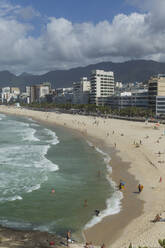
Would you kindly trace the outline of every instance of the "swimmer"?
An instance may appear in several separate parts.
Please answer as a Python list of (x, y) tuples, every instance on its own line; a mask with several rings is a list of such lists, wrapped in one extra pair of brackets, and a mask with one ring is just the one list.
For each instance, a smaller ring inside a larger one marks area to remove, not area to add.
[(95, 211), (96, 216), (99, 216), (100, 212), (97, 208)]

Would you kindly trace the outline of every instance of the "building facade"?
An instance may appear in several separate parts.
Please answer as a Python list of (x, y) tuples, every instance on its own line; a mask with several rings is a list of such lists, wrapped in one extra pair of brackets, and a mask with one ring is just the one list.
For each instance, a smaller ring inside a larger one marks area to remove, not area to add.
[(102, 105), (108, 105), (107, 99), (114, 94), (114, 73), (111, 71), (97, 70), (93, 70), (91, 73), (90, 82), (91, 80), (91, 86), (90, 103), (92, 104), (96, 104), (97, 106)]
[(156, 99), (156, 115), (159, 116), (165, 116), (165, 96), (157, 96)]
[(80, 82), (74, 82), (73, 85), (73, 104), (87, 104), (89, 103), (89, 99), (91, 86), (90, 81), (88, 81), (87, 77), (84, 77), (80, 79)]
[(151, 77), (148, 83), (148, 96), (149, 104), (149, 108), (152, 109), (153, 112), (156, 112), (156, 97), (163, 96), (165, 96), (165, 74), (159, 74), (156, 76)]
[(51, 88), (49, 84), (47, 86), (44, 82), (44, 84), (29, 86), (30, 87), (26, 87), (26, 92), (29, 96), (29, 100), (30, 98), (29, 102), (32, 103), (37, 102), (41, 102), (45, 96), (49, 94), (50, 92), (50, 88)]
[(146, 89), (141, 89), (137, 90), (128, 92), (123, 92), (119, 94), (121, 95), (115, 96), (117, 95), (110, 96), (108, 100), (108, 104), (111, 108), (118, 109), (122, 109), (128, 107), (134, 107), (147, 109), (148, 107), (148, 90)]

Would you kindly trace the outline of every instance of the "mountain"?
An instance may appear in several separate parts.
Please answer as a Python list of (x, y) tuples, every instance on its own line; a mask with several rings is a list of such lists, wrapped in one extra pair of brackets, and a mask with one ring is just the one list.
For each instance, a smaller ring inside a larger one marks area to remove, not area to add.
[(84, 67), (79, 67), (67, 70), (61, 70), (51, 71), (42, 75), (32, 75), (28, 73), (22, 73), (21, 75), (17, 76), (13, 74), (8, 71), (0, 71), (0, 87), (8, 86), (12, 86), (19, 87), (22, 89), (24, 89), (26, 85), (32, 85), (37, 84), (48, 81), (52, 83), (52, 88), (69, 87), (73, 84), (72, 83), (80, 80), (80, 78), (85, 76), (89, 77), (92, 70), (97, 69), (101, 69), (107, 71), (114, 71), (115, 75), (115, 81), (121, 81), (124, 83), (140, 81), (145, 81), (149, 79), (153, 75), (160, 73), (165, 73), (165, 63), (156, 62), (151, 60), (150, 61), (146, 60), (134, 60), (121, 63), (105, 62), (94, 64)]

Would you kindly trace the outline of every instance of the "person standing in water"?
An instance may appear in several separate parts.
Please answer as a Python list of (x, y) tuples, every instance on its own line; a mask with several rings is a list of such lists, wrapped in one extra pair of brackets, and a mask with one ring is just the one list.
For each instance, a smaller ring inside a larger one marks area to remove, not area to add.
[(71, 241), (71, 231), (68, 231), (67, 234), (67, 246), (69, 246), (69, 242)]

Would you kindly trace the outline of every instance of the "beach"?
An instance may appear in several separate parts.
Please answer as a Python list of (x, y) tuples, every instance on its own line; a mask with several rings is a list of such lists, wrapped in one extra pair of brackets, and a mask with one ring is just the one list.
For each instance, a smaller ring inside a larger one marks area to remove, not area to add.
[[(126, 186), (123, 192), (123, 198), (121, 202), (121, 210), (119, 214), (110, 215), (94, 226), (85, 230), (84, 235), (87, 241), (92, 241), (94, 245), (100, 245), (104, 242), (107, 247), (128, 247), (131, 242), (135, 247), (147, 245), (154, 247), (158, 246), (158, 239), (164, 239), (165, 223), (161, 222), (157, 223), (151, 223), (157, 213), (161, 213), (163, 217), (165, 216), (164, 209), (165, 196), (164, 192), (165, 188), (165, 144), (164, 125), (155, 125), (154, 123), (136, 122), (114, 119), (107, 119), (96, 117), (85, 116), (64, 114), (49, 112), (34, 111), (21, 108), (10, 107), (4, 106), (0, 106), (0, 112), (10, 114), (30, 117), (35, 120), (48, 123), (51, 125), (58, 125), (73, 129), (77, 131), (84, 137), (88, 137), (94, 145), (111, 155), (111, 159), (110, 164), (112, 168), (112, 172), (109, 176), (118, 184), (121, 178), (126, 182)], [(139, 195), (137, 186), (140, 182), (144, 187), (143, 191)]]

